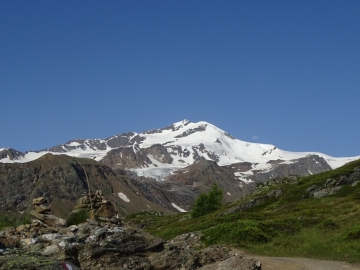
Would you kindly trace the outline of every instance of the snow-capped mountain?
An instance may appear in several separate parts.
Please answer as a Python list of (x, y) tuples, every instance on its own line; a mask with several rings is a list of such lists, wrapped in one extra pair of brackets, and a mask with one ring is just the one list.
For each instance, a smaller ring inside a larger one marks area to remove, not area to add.
[[(48, 153), (57, 154), (63, 154), (76, 157), (89, 158), (99, 161), (110, 166), (134, 171), (139, 176), (151, 177), (162, 181), (173, 172), (201, 160), (213, 160), (220, 166), (230, 166), (233, 170), (235, 177), (244, 182), (250, 181), (252, 175), (259, 172), (266, 173), (283, 164), (291, 164), (303, 158), (315, 155), (324, 159), (329, 166), (334, 169), (360, 157), (336, 158), (321, 153), (305, 152), (290, 152), (279, 149), (273, 145), (246, 142), (236, 139), (224, 131), (209, 123), (203, 121), (195, 123), (184, 120), (164, 128), (147, 131), (139, 133), (131, 132), (121, 134), (104, 139), (72, 140), (64, 144), (43, 150), (23, 153), (7, 148), (0, 148), (0, 162), (7, 163), (22, 163), (36, 159)], [(308, 169), (309, 174), (320, 172), (316, 170)], [(313, 167), (319, 164), (319, 160), (314, 160)]]

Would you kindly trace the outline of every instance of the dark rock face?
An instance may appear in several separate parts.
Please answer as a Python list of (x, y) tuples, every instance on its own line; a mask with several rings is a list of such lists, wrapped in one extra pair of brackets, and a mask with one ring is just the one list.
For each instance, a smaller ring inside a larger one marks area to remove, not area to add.
[(0, 164), (0, 208), (6, 210), (12, 210), (16, 209), (22, 211), (29, 206), (30, 206), (30, 202), (27, 200), (30, 194), (34, 187), (34, 183), (38, 169), (30, 167), (26, 164)]
[(106, 150), (108, 146), (112, 148), (124, 147), (132, 145), (137, 142), (138, 144), (145, 139), (139, 135), (134, 136), (136, 134), (132, 132), (128, 132), (122, 134), (116, 135), (103, 140), (104, 139), (93, 139), (87, 140), (81, 139), (71, 140), (64, 144), (58, 145), (51, 148), (44, 149), (36, 152), (48, 151), (60, 153), (64, 153), (71, 150), (79, 148), (85, 150), (86, 148), (90, 148), (94, 150)]
[[(174, 131), (179, 130), (182, 126), (186, 126), (190, 123), (192, 123), (188, 120), (184, 120), (182, 123), (182, 125), (178, 125), (177, 127), (173, 124), (164, 128), (148, 131), (148, 132), (143, 132), (146, 133), (150, 134), (155, 133), (160, 133), (164, 131), (165, 130), (169, 130)], [(148, 133), (149, 131), (151, 133)]]
[(223, 167), (225, 167), (232, 170), (234, 172), (244, 172), (248, 171), (252, 169), (252, 163), (248, 162), (238, 162), (240, 163), (236, 163), (229, 165)]
[(179, 207), (187, 211), (191, 209), (192, 204), (196, 199), (199, 194), (187, 186), (180, 183), (175, 182), (167, 181), (160, 182), (153, 179), (149, 179), (144, 177), (138, 177), (135, 174), (131, 180), (133, 185), (137, 187), (145, 198), (168, 209), (175, 210), (175, 209), (172, 203), (174, 203)]
[(311, 155), (306, 157), (290, 161), (293, 163), (286, 163), (280, 160), (269, 161), (274, 168), (268, 172), (264, 173), (260, 171), (249, 177), (249, 178), (255, 182), (263, 182), (272, 179), (280, 178), (285, 177), (291, 175), (297, 175), (306, 176), (311, 174), (315, 174), (326, 171), (333, 170), (323, 158), (316, 155)]
[(140, 148), (136, 146), (126, 147), (122, 147), (109, 151), (103, 159), (101, 163), (108, 165), (115, 168), (126, 169), (132, 169), (144, 167), (148, 167), (153, 162), (149, 159), (148, 155), (150, 155), (156, 160), (162, 163), (172, 164), (172, 158), (169, 154), (164, 146), (159, 144), (155, 144), (148, 148)]
[(205, 124), (193, 129), (189, 129), (181, 134), (174, 137), (176, 138), (180, 138), (188, 136), (197, 132), (205, 131), (207, 125)]
[(3, 159), (9, 158), (11, 160), (16, 160), (24, 156), (24, 153), (18, 151), (11, 148), (8, 148), (1, 151), (0, 152), (0, 160)]
[(170, 154), (171, 154), (181, 157), (188, 157), (190, 155), (190, 151), (185, 148), (184, 149), (180, 146), (167, 146), (166, 148), (169, 153)]
[(206, 160), (202, 160), (183, 169), (176, 171), (166, 179), (173, 182), (181, 183), (191, 188), (191, 190), (195, 191), (196, 193), (207, 192), (211, 189), (212, 184), (215, 183), (224, 191), (224, 199), (230, 201), (243, 195), (248, 191), (246, 188), (241, 187), (232, 170), (226, 167), (219, 166), (213, 161)]
[(145, 149), (145, 152), (153, 157), (158, 161), (162, 163), (171, 164), (173, 160), (171, 156), (169, 154), (164, 146), (160, 144), (155, 144), (150, 147)]
[(199, 155), (198, 152), (200, 152), (206, 154), (210, 160), (217, 162), (219, 161), (219, 156), (207, 150), (203, 144), (199, 144), (198, 146), (192, 146), (192, 148), (194, 152), (194, 160), (198, 161), (201, 160), (205, 160), (205, 158), (204, 157)]
[(142, 167), (148, 167), (148, 164), (152, 164), (151, 160), (147, 156), (145, 150), (134, 146), (135, 147), (122, 147), (109, 151), (105, 157), (101, 161), (102, 164), (106, 164), (111, 167), (114, 167), (122, 169), (130, 169)]
[[(88, 191), (88, 186), (84, 169), (87, 173), (92, 191), (101, 190), (115, 205), (116, 210), (121, 214), (125, 214), (143, 210), (148, 208), (159, 211), (166, 211), (161, 207), (145, 199), (141, 196), (138, 188), (131, 183), (130, 179), (123, 175), (118, 175), (110, 168), (90, 160), (76, 159), (66, 156), (53, 156), (49, 154), (37, 160), (32, 162), (20, 164), (4, 164), (0, 163), (0, 208), (6, 210), (22, 211), (26, 209), (31, 208), (33, 199), (39, 197), (45, 197), (51, 205), (51, 209), (54, 214), (62, 217), (66, 217), (76, 203), (76, 198), (79, 198), (83, 193)], [(123, 193), (130, 199), (131, 203), (122, 200), (118, 195), (119, 191)], [(79, 165), (78, 160), (84, 163)]]
[(136, 134), (132, 132), (127, 132), (129, 133), (124, 133), (116, 136), (110, 137), (112, 138), (107, 139), (107, 142), (108, 146), (113, 148), (120, 147), (128, 145), (129, 142), (131, 137), (132, 137)]

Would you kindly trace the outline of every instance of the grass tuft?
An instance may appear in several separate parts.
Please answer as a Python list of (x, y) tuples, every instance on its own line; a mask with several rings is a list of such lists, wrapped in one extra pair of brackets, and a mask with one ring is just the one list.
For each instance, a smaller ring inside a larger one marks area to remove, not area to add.
[(10, 212), (4, 210), (0, 210), (0, 230), (6, 227), (16, 227), (23, 224), (30, 224), (31, 222), (31, 218), (29, 213), (28, 212), (22, 213), (12, 211)]
[(75, 212), (71, 212), (67, 218), (66, 220), (68, 225), (76, 225), (86, 221), (89, 217), (89, 211), (86, 209), (79, 209), (79, 210)]

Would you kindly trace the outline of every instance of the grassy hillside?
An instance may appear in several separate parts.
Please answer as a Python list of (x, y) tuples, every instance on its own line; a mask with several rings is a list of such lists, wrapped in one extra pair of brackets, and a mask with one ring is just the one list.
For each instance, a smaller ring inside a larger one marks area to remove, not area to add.
[[(360, 181), (360, 172), (354, 173), (354, 169), (360, 166), (360, 159), (335, 170), (301, 178), (293, 181), (280, 181), (276, 184), (259, 186), (256, 192), (240, 200), (225, 206), (216, 212), (197, 218), (191, 218), (188, 213), (171, 216), (153, 216), (137, 214), (128, 217), (129, 220), (140, 223), (151, 232), (166, 239), (170, 239), (180, 234), (192, 231), (203, 231), (202, 241), (204, 245), (219, 244), (228, 244), (232, 246), (242, 248), (253, 253), (275, 256), (297, 256), (356, 262), (360, 262)], [(336, 194), (317, 198), (309, 196), (309, 191), (313, 186), (321, 187), (330, 182), (328, 179), (335, 179), (341, 188)], [(353, 183), (349, 184), (341, 182), (344, 177), (352, 177)], [(248, 205), (255, 205), (247, 209)]]

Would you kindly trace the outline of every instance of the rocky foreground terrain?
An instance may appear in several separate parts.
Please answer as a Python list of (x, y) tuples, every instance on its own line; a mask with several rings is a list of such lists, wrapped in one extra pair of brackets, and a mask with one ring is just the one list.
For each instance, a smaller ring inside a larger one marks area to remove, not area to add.
[[(205, 269), (209, 270), (232, 269), (239, 269), (250, 270), (261, 269), (261, 263), (257, 260), (246, 258), (232, 254), (229, 248), (222, 246), (213, 246), (201, 249), (200, 234), (195, 232), (181, 235), (168, 242), (150, 234), (133, 225), (126, 224), (116, 217), (117, 212), (100, 190), (90, 196), (84, 195), (78, 200), (75, 208), (72, 213), (74, 215), (82, 209), (93, 213), (93, 218), (76, 225), (67, 226), (66, 221), (50, 213), (51, 210), (44, 196), (33, 200), (35, 209), (30, 212), (35, 218), (31, 224), (20, 225), (16, 228), (6, 228), (0, 232), (0, 269), (52, 269), (99, 269), (119, 269), (123, 270), (130, 269), (146, 270), (157, 269)], [(147, 211), (150, 216), (158, 212)]]

